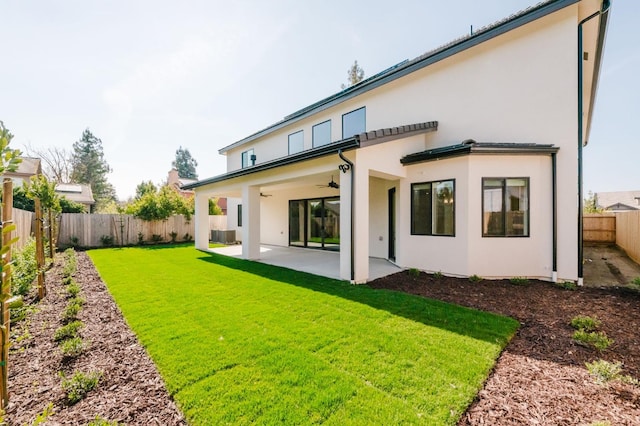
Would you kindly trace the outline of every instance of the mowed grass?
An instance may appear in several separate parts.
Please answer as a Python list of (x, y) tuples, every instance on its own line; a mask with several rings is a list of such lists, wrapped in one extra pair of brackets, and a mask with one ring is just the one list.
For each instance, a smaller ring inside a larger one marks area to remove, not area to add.
[(517, 329), (517, 322), (511, 319), (396, 292), (378, 290), (277, 267), (197, 251), (191, 246), (92, 250), (89, 254), (125, 316), (158, 367), (171, 393), (191, 424), (304, 424), (325, 423), (333, 425), (394, 424), (455, 424), (481, 387), (500, 352)]

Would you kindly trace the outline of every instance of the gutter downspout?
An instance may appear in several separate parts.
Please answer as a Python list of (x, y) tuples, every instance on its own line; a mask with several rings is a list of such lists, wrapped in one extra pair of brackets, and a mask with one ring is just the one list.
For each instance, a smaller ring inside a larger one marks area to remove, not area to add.
[[(583, 91), (583, 82), (584, 78), (583, 63), (583, 25), (587, 22), (596, 17), (600, 17), (608, 14), (610, 7), (610, 0), (604, 0), (601, 9), (581, 21), (578, 25), (578, 239), (578, 285), (583, 286), (583, 212), (583, 148), (584, 144), (583, 125), (583, 104), (584, 100)], [(599, 69), (594, 69), (595, 74), (599, 72)]]
[(552, 167), (552, 241), (552, 280), (554, 283), (558, 283), (557, 268), (557, 243), (558, 237), (557, 228), (557, 162), (556, 153), (551, 153)]
[(350, 211), (350, 274), (351, 281), (353, 284), (355, 275), (354, 262), (354, 244), (355, 240), (354, 235), (354, 220), (355, 216), (354, 212), (355, 198), (355, 186), (354, 165), (351, 161), (344, 156), (341, 149), (338, 152), (339, 157), (346, 163), (349, 165), (351, 172), (351, 187), (350, 202), (351, 206)]

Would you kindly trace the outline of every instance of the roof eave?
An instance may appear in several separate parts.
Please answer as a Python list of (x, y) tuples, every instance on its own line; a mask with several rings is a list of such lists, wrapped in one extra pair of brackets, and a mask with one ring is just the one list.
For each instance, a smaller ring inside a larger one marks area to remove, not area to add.
[(224, 154), (228, 151), (250, 142), (295, 122), (324, 110), (395, 80), (461, 52), (505, 33), (555, 12), (579, 1), (580, 0), (557, 0), (542, 4), (485, 30), (481, 30), (474, 34), (461, 39), (441, 49), (437, 49), (430, 53), (394, 67), (387, 73), (383, 73), (377, 78), (353, 86), (317, 102), (318, 107), (311, 109), (302, 108), (300, 115), (292, 114), (266, 128), (218, 150), (219, 154)]

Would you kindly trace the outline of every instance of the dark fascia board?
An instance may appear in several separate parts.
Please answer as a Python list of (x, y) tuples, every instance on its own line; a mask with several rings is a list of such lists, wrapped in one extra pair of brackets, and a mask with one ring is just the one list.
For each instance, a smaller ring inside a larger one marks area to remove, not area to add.
[(307, 150), (252, 166), (244, 168), (193, 183), (182, 187), (183, 191), (193, 189), (210, 184), (235, 178), (299, 162), (314, 159), (332, 154), (336, 154), (339, 150), (345, 151), (358, 148), (360, 143), (358, 135), (354, 137)]
[(587, 119), (586, 137), (584, 143), (584, 147), (588, 144), (593, 112), (598, 85), (605, 42), (606, 40), (606, 34), (608, 26), (609, 12), (611, 5), (610, 0), (603, 0), (599, 22), (598, 38), (596, 48), (593, 82), (591, 89), (589, 112)]
[(280, 121), (270, 126), (236, 142), (220, 149), (218, 153), (223, 154), (232, 149), (259, 138), (288, 125), (308, 117), (374, 89), (459, 53), (522, 26), (576, 3), (581, 0), (550, 0), (505, 20), (480, 30), (473, 35), (467, 36), (410, 61), (405, 61), (355, 85), (304, 108)]
[(408, 165), (422, 162), (435, 161), (441, 159), (473, 154), (500, 155), (548, 155), (556, 153), (560, 149), (552, 145), (544, 144), (496, 143), (490, 143), (464, 142), (460, 144), (423, 151), (405, 156), (399, 161), (404, 165)]

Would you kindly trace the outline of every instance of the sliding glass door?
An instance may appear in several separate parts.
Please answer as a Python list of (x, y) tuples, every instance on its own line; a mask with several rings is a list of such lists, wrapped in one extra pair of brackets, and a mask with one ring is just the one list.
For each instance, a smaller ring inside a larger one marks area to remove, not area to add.
[(340, 220), (340, 203), (339, 198), (333, 197), (331, 198), (324, 198), (301, 200), (294, 200), (290, 201), (289, 210), (289, 245), (296, 246), (325, 249), (332, 250), (339, 250), (340, 238), (339, 224)]

